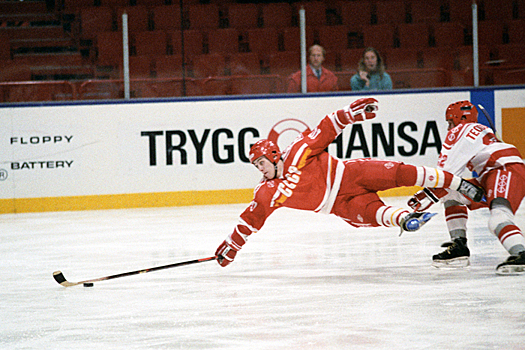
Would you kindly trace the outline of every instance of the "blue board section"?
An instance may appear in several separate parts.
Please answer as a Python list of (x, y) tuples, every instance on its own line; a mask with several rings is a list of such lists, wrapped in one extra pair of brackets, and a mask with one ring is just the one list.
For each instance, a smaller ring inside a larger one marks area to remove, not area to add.
[(485, 109), (488, 113), (491, 119), (493, 125), (495, 125), (494, 117), (495, 111), (494, 90), (490, 89), (482, 89), (478, 90), (471, 90), (471, 101), (478, 109), (478, 122), (484, 125), (492, 128), (490, 123), (487, 121), (485, 116), (479, 108), (478, 105), (481, 104)]

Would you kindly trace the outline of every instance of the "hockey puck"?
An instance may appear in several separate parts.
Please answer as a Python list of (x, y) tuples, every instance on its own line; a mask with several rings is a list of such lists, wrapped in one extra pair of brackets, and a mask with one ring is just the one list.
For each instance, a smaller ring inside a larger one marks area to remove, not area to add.
[(83, 286), (86, 287), (92, 287), (95, 285), (92, 283), (84, 283)]

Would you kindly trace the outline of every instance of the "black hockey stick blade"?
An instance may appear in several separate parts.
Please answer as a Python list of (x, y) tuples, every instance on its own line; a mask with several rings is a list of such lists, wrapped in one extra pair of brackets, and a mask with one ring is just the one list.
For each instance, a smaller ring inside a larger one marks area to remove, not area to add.
[(217, 255), (212, 257), (204, 258), (192, 260), (176, 263), (160, 266), (139, 270), (122, 273), (114, 275), (107, 276), (94, 279), (86, 280), (78, 282), (69, 282), (65, 277), (61, 271), (56, 271), (53, 273), (53, 277), (57, 283), (65, 287), (70, 287), (86, 283), (91, 283), (129, 276), (172, 268), (177, 267), (199, 263), (207, 261), (212, 261), (218, 259)]
[(483, 106), (484, 105), (478, 104), (479, 109), (481, 110), (484, 116), (491, 128), (494, 132), (497, 139), (500, 140), (501, 140), (501, 138), (498, 134), (494, 124), (490, 116)]

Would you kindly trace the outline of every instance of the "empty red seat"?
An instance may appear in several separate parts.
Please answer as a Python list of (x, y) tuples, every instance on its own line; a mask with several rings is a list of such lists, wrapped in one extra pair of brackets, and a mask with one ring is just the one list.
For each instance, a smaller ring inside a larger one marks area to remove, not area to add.
[[(179, 30), (167, 32), (168, 40), (168, 45), (170, 50), (172, 54), (183, 54), (183, 49), (186, 57), (186, 61), (192, 57), (198, 55), (204, 54), (203, 34), (201, 31), (195, 30), (185, 30), (182, 32)], [(184, 32), (184, 48), (182, 45), (183, 40), (181, 36)]]
[(497, 59), (502, 60), (501, 65), (525, 65), (525, 54), (524, 56), (525, 48), (525, 43), (521, 43), (519, 44), (515, 44), (499, 45), (497, 48)]
[(271, 74), (277, 74), (283, 77), (286, 77), (294, 73), (300, 69), (301, 65), (301, 57), (299, 51), (284, 51), (280, 52), (274, 53), (269, 56), (269, 69)]
[(258, 6), (255, 4), (248, 4), (230, 4), (228, 7), (228, 19), (230, 28), (255, 28), (258, 26), (259, 10)]
[(121, 7), (116, 10), (118, 29), (122, 31), (122, 14), (126, 13), (128, 17), (128, 31), (131, 32), (145, 31), (148, 30), (148, 11), (146, 7), (142, 6), (128, 6), (126, 7)]
[(319, 40), (319, 44), (327, 50), (334, 52), (344, 50), (348, 48), (348, 36), (349, 28), (346, 26), (322, 26), (317, 28), (317, 32)]
[[(513, 44), (525, 43), (525, 19), (515, 19), (517, 20), (506, 21), (505, 25), (504, 27), (508, 36), (508, 43)], [(525, 2), (523, 6), (525, 8)]]
[(358, 29), (362, 26), (366, 26), (371, 24), (372, 12), (372, 2), (368, 1), (361, 1), (357, 2), (353, 1), (340, 1), (340, 9), (342, 24), (345, 25), (352, 27), (350, 28)]
[(15, 81), (30, 81), (31, 77), (30, 64), (21, 64), (10, 59), (8, 60), (0, 60), (0, 65), (3, 69), (0, 69), (0, 81), (4, 82)]
[(394, 0), (378, 0), (373, 6), (375, 5), (375, 12), (377, 20), (377, 24), (395, 23), (393, 24), (405, 23), (406, 19), (406, 7), (404, 1)]
[(239, 52), (239, 33), (237, 29), (231, 28), (227, 28), (225, 29), (220, 29), (210, 30), (208, 33), (208, 43), (209, 53), (223, 53), (230, 54), (234, 53)]
[(103, 6), (109, 6), (113, 8), (128, 6), (129, 4), (129, 0), (100, 0), (100, 5)]
[(255, 29), (250, 29), (247, 31), (248, 37), (249, 47), (250, 51), (258, 53), (266, 53), (275, 52), (279, 51), (279, 31), (275, 28), (259, 28)]
[(338, 79), (338, 87), (339, 91), (351, 91), (351, 86), (350, 82), (351, 78), (356, 72), (355, 70), (352, 70), (348, 71), (334, 72)]
[(113, 80), (90, 80), (81, 84), (78, 94), (79, 94), (79, 99), (113, 99), (122, 98), (124, 94), (123, 91), (123, 83)]
[(503, 22), (496, 20), (485, 21), (478, 21), (478, 45), (488, 45), (495, 46), (503, 44)]
[(225, 57), (223, 55), (216, 53), (211, 53), (207, 54), (196, 56), (193, 61), (193, 72), (195, 78), (204, 78), (214, 76), (224, 76), (226, 67), (225, 61)]
[(453, 67), (454, 58), (452, 54), (448, 50), (444, 50), (441, 48), (432, 47), (430, 48), (426, 48), (421, 51), (423, 60), (423, 68), (441, 68), (447, 70), (451, 70)]
[(471, 70), (463, 70), (459, 71), (455, 70), (452, 70), (448, 72), (448, 80), (449, 86), (453, 86), (454, 87), (459, 86), (463, 87), (467, 86), (471, 86), (474, 84), (473, 75), (473, 71)]
[(429, 25), (425, 23), (405, 23), (397, 25), (397, 31), (399, 40), (399, 44), (401, 48), (424, 48), (429, 47), (429, 36), (430, 34), (429, 29)]
[(82, 39), (87, 39), (91, 40), (95, 39), (98, 33), (112, 30), (113, 15), (111, 9), (108, 7), (100, 6), (102, 7), (89, 7), (80, 9), (80, 35)]
[(282, 82), (280, 76), (270, 75), (247, 75), (249, 76), (238, 77), (240, 76), (231, 77), (231, 94), (235, 95), (246, 94), (266, 94), (277, 93), (282, 91)]
[(525, 65), (517, 67), (513, 67), (512, 69), (498, 68), (492, 70), (493, 79), (494, 85), (510, 85), (521, 84), (519, 85), (525, 84)]
[(152, 8), (152, 17), (153, 23), (155, 30), (181, 30), (181, 11), (180, 6), (176, 5), (166, 5)]
[(340, 57), (341, 67), (343, 71), (348, 70), (356, 70), (358, 66), (358, 64), (363, 55), (364, 49), (358, 48), (360, 49), (350, 49), (344, 50), (340, 52)]
[(409, 10), (408, 11), (410, 15), (411, 23), (432, 23), (440, 21), (440, 4), (439, 0), (413, 0), (408, 3)]
[(133, 41), (136, 53), (136, 55), (163, 55), (167, 54), (167, 47), (168, 41), (166, 32), (159, 30), (154, 31), (146, 31), (138, 32), (133, 34)]
[(261, 65), (257, 54), (252, 52), (248, 53), (239, 53), (233, 54), (229, 56), (229, 67), (231, 75), (256, 75), (261, 74)]
[(431, 25), (431, 37), (434, 37), (436, 47), (454, 47), (463, 46), (465, 43), (465, 39), (464, 26), (459, 22), (444, 22), (440, 23), (435, 23)]
[(481, 15), (483, 12), (484, 17), (483, 20), (495, 20), (504, 21), (513, 19), (513, 8), (515, 2), (518, 5), (517, 7), (525, 7), (525, 2), (522, 1), (520, 5), (518, 1), (512, 1), (490, 0), (484, 0), (482, 1), (478, 1), (478, 15)]
[(288, 27), (292, 25), (292, 7), (287, 3), (283, 2), (281, 3), (267, 3), (262, 5), (262, 16), (263, 26), (268, 27), (279, 28)]
[(157, 6), (161, 6), (165, 4), (167, 2), (164, 0), (135, 0), (135, 4), (141, 6), (152, 7)]
[(122, 33), (118, 32), (102, 32), (97, 35), (96, 43), (97, 51), (97, 64), (100, 65), (117, 66), (122, 62), (123, 58), (123, 46)]
[(463, 0), (448, 0), (448, 8), (449, 18), (451, 22), (457, 22), (461, 23), (465, 25), (472, 23), (472, 7), (471, 9), (472, 2)]
[(373, 47), (380, 50), (390, 48), (392, 48), (394, 44), (394, 27), (389, 24), (379, 24), (363, 27), (363, 38), (365, 47)]
[(417, 49), (413, 49), (393, 48), (395, 49), (390, 49), (383, 52), (383, 57), (387, 70), (411, 69), (422, 68), (423, 63), (422, 56)]
[(446, 70), (438, 69), (415, 69), (413, 70), (392, 70), (388, 72), (391, 77), (394, 89), (405, 89), (431, 88), (444, 87), (448, 85)]
[(162, 55), (160, 56), (155, 56), (154, 61), (155, 70), (155, 74), (157, 78), (165, 78), (182, 77), (183, 68), (182, 63), (182, 55)]
[(208, 96), (227, 95), (231, 95), (231, 81), (229, 77), (211, 77), (206, 79), (202, 79), (197, 83), (199, 83), (200, 91), (196, 91), (197, 94), (201, 96)]
[[(474, 65), (473, 58), (473, 50), (472, 46), (464, 46), (462, 47), (458, 47), (450, 50), (449, 54), (453, 59), (453, 65), (452, 69), (459, 70), (472, 70)], [(490, 47), (486, 46), (479, 46), (478, 51), (478, 58), (480, 67), (484, 66), (490, 63)]]
[[(139, 79), (152, 78), (153, 64), (152, 60), (150, 56), (129, 56), (129, 73), (131, 79)], [(120, 72), (120, 76), (123, 77), (123, 64), (119, 64)]]
[(76, 12), (83, 8), (86, 8), (94, 6), (94, 0), (62, 0), (63, 2), (63, 8), (65, 13)]
[(197, 5), (189, 5), (188, 13), (189, 29), (214, 29), (219, 28), (219, 7), (214, 4), (202, 4)]
[(35, 83), (33, 84), (16, 84), (5, 86), (5, 85), (0, 88), (0, 101), (5, 102), (18, 102), (41, 101), (51, 101), (72, 99), (74, 94), (74, 89), (72, 84), (68, 82), (49, 81)]
[(9, 36), (5, 33), (0, 32), (0, 60), (7, 60), (11, 58), (10, 47), (10, 43)]

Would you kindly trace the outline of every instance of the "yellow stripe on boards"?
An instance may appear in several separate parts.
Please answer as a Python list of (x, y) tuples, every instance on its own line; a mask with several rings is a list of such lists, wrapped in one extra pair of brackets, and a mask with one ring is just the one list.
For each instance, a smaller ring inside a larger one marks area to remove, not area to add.
[[(238, 189), (236, 190), (194, 191), (156, 193), (121, 194), (111, 195), (77, 196), (59, 197), (28, 198), (0, 199), (0, 214), (36, 212), (67, 211), (92, 210), (138, 208), (180, 206), (249, 203), (253, 197), (253, 189)], [(415, 186), (413, 187), (402, 187), (378, 192), (380, 197), (403, 196), (409, 197), (422, 188)]]
[(92, 210), (158, 207), (202, 205), (245, 203), (249, 203), (253, 197), (253, 189), (242, 189), (238, 190), (194, 191), (156, 193), (121, 194), (113, 195), (79, 196), (57, 197), (29, 198), (5, 199), (0, 199), (0, 213), (14, 213), (37, 212)]

